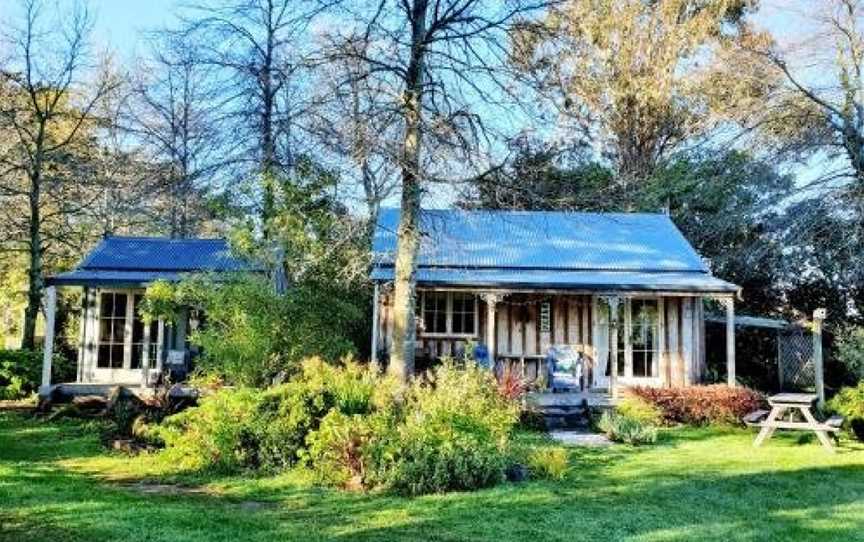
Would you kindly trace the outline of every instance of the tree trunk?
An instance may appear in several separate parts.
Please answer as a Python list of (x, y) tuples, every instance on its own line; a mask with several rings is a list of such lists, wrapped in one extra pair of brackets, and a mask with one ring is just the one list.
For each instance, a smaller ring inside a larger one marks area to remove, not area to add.
[(403, 144), (401, 215), (397, 235), (397, 250), (394, 273), (393, 346), (390, 358), (389, 371), (403, 382), (407, 382), (413, 376), (416, 338), (415, 311), (416, 285), (416, 262), (419, 245), (420, 231), (419, 219), (421, 199), (421, 179), (419, 174), (421, 143), (421, 124), (423, 89), (423, 64), (425, 52), (426, 22), (428, 0), (415, 0), (410, 14), (412, 48), (407, 73), (403, 107), (406, 128)]
[(270, 223), (275, 212), (275, 145), (273, 129), (273, 114), (274, 106), (273, 83), (273, 32), (268, 28), (266, 52), (261, 69), (260, 82), (262, 95), (261, 126), (261, 144), (262, 206), (262, 224), (264, 237), (270, 239)]
[(30, 215), (29, 226), (29, 261), (27, 303), (25, 314), (23, 334), (21, 345), (22, 349), (31, 350), (35, 349), (35, 339), (36, 323), (42, 299), (42, 292), (44, 284), (42, 273), (42, 250), (40, 205), (41, 193), (41, 168), (37, 165), (31, 176), (31, 188), (29, 196)]

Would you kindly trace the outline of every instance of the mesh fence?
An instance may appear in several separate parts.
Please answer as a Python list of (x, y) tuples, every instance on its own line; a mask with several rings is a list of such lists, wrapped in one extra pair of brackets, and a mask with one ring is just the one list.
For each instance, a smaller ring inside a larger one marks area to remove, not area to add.
[(813, 356), (813, 340), (811, 331), (800, 326), (792, 326), (778, 332), (778, 365), (781, 389), (786, 390), (796, 390), (809, 389), (815, 387), (815, 374)]

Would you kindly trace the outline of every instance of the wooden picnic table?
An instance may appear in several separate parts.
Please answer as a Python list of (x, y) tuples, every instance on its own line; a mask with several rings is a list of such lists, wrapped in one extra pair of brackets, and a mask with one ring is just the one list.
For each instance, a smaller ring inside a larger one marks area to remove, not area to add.
[[(833, 418), (824, 423), (817, 421), (811, 410), (818, 398), (816, 394), (798, 393), (780, 393), (769, 398), (768, 400), (771, 410), (766, 419), (758, 425), (762, 427), (754, 442), (754, 446), (759, 447), (763, 442), (771, 437), (776, 429), (783, 429), (807, 431), (811, 431), (815, 433), (824, 447), (830, 451), (834, 452), (834, 446), (828, 433), (835, 433), (840, 430), (838, 420)], [(794, 416), (795, 412), (800, 413), (804, 421), (795, 421)], [(784, 421), (783, 416), (788, 412), (788, 419)], [(840, 417), (839, 422), (843, 421)]]

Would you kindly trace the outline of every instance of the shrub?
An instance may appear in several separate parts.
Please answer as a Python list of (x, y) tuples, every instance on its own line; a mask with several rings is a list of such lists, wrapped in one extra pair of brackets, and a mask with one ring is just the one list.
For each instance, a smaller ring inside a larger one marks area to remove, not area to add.
[(552, 448), (541, 448), (533, 450), (528, 456), (527, 460), (528, 466), (532, 476), (539, 479), (555, 480), (558, 481), (563, 480), (569, 470), (569, 457), (566, 449), (559, 447)]
[[(13, 400), (25, 397), (37, 391), (41, 382), (43, 355), (42, 351), (14, 350), (0, 350), (0, 400)], [(74, 364), (70, 362), (61, 355), (55, 353), (52, 363), (52, 381), (67, 381), (74, 378), (75, 372)]]
[(395, 458), (391, 467), (387, 468), (386, 483), (398, 492), (411, 495), (454, 490), (466, 490), (489, 486), (499, 482), (504, 478), (509, 435), (518, 418), (516, 404), (499, 395), (493, 374), (472, 362), (466, 363), (464, 370), (457, 369), (451, 361), (446, 361), (431, 374), (429, 383), (416, 382), (411, 388), (406, 398), (405, 419), (399, 431), (398, 450), (392, 450)]
[(643, 399), (639, 396), (634, 394), (628, 394), (620, 400), (616, 406), (616, 410), (619, 414), (640, 422), (646, 425), (652, 425), (656, 426), (663, 423), (663, 413), (659, 407)]
[(849, 387), (841, 389), (835, 397), (830, 400), (828, 404), (829, 408), (845, 417), (847, 422), (850, 426), (858, 439), (864, 441), (864, 381), (862, 381), (855, 387)]
[(628, 444), (633, 445), (651, 444), (657, 441), (657, 431), (656, 427), (646, 424), (638, 419), (630, 417), (614, 411), (606, 411), (602, 415), (598, 423), (598, 429), (605, 434), (611, 440)]
[(864, 378), (864, 327), (858, 326), (850, 326), (841, 330), (836, 336), (835, 341), (836, 357), (841, 362), (848, 372), (856, 381)]
[(392, 458), (388, 451), (395, 448), (395, 420), (386, 412), (367, 415), (349, 415), (333, 410), (324, 417), (317, 431), (311, 432), (307, 440), (309, 461), (319, 481), (328, 484), (355, 490), (370, 488), (380, 484), (386, 479), (386, 470)]
[(190, 341), (202, 348), (202, 354), (197, 360), (198, 370), (208, 375), (219, 377), (234, 385), (262, 387), (271, 384), (277, 375), (291, 375), (297, 373), (303, 359), (317, 355), (330, 359), (338, 359), (356, 351), (349, 335), (352, 326), (361, 316), (360, 309), (351, 301), (346, 301), (325, 287), (296, 284), (283, 295), (276, 294), (266, 277), (247, 275), (216, 280), (212, 277), (201, 276), (188, 279), (175, 286), (162, 282), (155, 283), (147, 290), (142, 314), (147, 318), (174, 318), (179, 312), (179, 307), (187, 306), (202, 310), (206, 316), (206, 324), (190, 335)]
[(244, 389), (222, 389), (201, 399), (199, 405), (167, 418), (154, 431), (154, 436), (164, 442), (166, 458), (185, 469), (194, 470), (234, 471), (250, 465), (253, 455), (249, 452), (256, 447), (250, 442), (253, 432), (257, 404), (260, 400), (260, 394), (254, 390)]
[(742, 387), (731, 387), (724, 385), (711, 385), (670, 388), (634, 387), (629, 390), (631, 394), (657, 407), (661, 412), (665, 422), (701, 425), (716, 423), (725, 424), (739, 424), (745, 415), (759, 408), (765, 401), (757, 391)]

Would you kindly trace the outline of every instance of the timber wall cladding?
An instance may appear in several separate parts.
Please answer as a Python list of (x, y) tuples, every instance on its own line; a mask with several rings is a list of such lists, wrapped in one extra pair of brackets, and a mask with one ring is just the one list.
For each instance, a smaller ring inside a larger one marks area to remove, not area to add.
[[(592, 334), (594, 323), (591, 319), (591, 295), (559, 295), (551, 296), (520, 294), (512, 294), (497, 304), (495, 329), (496, 353), (500, 356), (542, 356), (552, 344), (569, 344), (589, 356), (594, 356)], [(659, 332), (662, 339), (659, 360), (659, 376), (664, 384), (676, 386), (698, 383), (705, 376), (705, 339), (703, 302), (701, 297), (664, 297), (659, 300), (660, 313)], [(466, 343), (464, 338), (419, 338), (417, 346), (422, 353), (433, 357), (460, 354)], [(390, 351), (393, 337), (392, 295), (381, 295), (379, 309), (379, 350)], [(478, 308), (478, 340), (486, 343), (486, 305), (481, 301)], [(549, 331), (541, 329), (542, 305), (545, 301), (549, 303)], [(608, 354), (608, 350), (598, 344), (598, 355)]]

